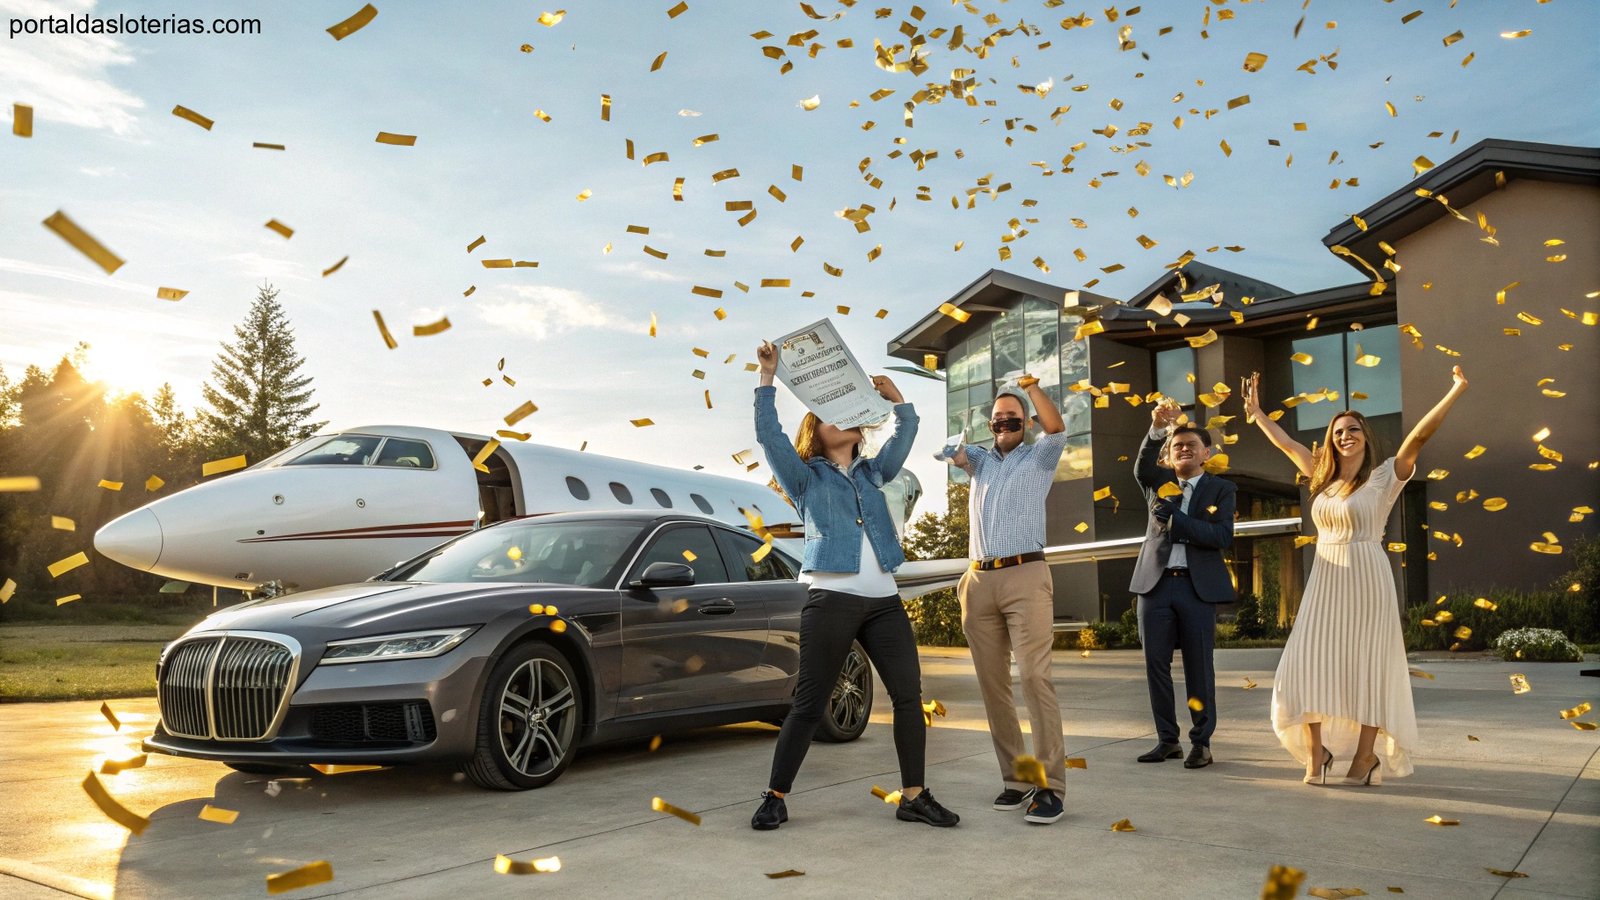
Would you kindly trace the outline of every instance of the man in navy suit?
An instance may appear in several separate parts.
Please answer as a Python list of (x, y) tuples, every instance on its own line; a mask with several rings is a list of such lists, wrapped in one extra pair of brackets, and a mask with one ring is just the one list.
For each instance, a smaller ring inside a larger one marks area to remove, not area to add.
[(1169, 399), (1158, 405), (1152, 413), (1152, 427), (1138, 453), (1135, 474), (1149, 509), (1147, 531), (1129, 588), (1137, 598), (1140, 636), (1144, 651), (1151, 705), (1160, 743), (1139, 758), (1139, 762), (1158, 762), (1183, 756), (1175, 713), (1171, 666), (1174, 647), (1181, 649), (1191, 720), (1191, 750), (1184, 762), (1185, 768), (1201, 768), (1211, 763), (1210, 740), (1216, 724), (1214, 656), (1216, 605), (1237, 599), (1223, 551), (1232, 546), (1236, 497), (1235, 484), (1202, 471), (1205, 461), (1210, 458), (1212, 439), (1208, 431), (1193, 424), (1177, 424), (1181, 409)]

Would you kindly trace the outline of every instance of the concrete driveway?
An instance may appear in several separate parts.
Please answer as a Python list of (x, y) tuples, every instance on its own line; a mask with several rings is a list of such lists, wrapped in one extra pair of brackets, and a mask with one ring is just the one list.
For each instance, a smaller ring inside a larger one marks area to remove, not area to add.
[[(1147, 898), (1255, 898), (1273, 864), (1306, 871), (1302, 892), (1317, 887), (1445, 898), (1600, 897), (1600, 732), (1577, 731), (1558, 712), (1600, 696), (1600, 681), (1578, 676), (1579, 664), (1507, 664), (1481, 659), (1416, 662), (1437, 679), (1413, 679), (1422, 739), (1414, 776), (1373, 789), (1307, 787), (1271, 732), (1267, 718), (1277, 650), (1219, 651), (1217, 764), (1205, 770), (1133, 762), (1154, 740), (1138, 652), (1057, 653), (1056, 678), (1065, 714), (1068, 754), (1086, 758), (1087, 770), (1068, 770), (1067, 818), (1046, 828), (988, 808), (1001, 783), (966, 651), (923, 650), (925, 696), (942, 700), (950, 712), (929, 731), (929, 783), (941, 801), (964, 817), (959, 828), (940, 830), (898, 821), (869, 788), (898, 788), (884, 693), (865, 737), (849, 745), (814, 745), (789, 802), (791, 821), (777, 832), (755, 833), (747, 826), (769, 766), (776, 729), (752, 724), (670, 736), (654, 754), (642, 743), (585, 752), (552, 787), (518, 794), (483, 792), (444, 770), (380, 770), (277, 782), (202, 763), (152, 755), (146, 767), (102, 778), (114, 797), (153, 821), (137, 838), (102, 815), (79, 787), (85, 773), (106, 757), (123, 757), (154, 722), (154, 701), (112, 701), (124, 727), (116, 734), (92, 703), (0, 705), (0, 809), (0, 896), (264, 897), (266, 876), (321, 859), (332, 863), (335, 880), (288, 894), (295, 897), (414, 898), (548, 894), (586, 896), (1021, 896)], [(559, 873), (522, 876), (494, 874), (494, 856), (561, 857)], [(649, 809), (657, 796), (704, 816), (699, 828)], [(231, 826), (196, 818), (206, 803), (240, 813)], [(1512, 671), (1527, 673), (1534, 690), (1514, 696), (1507, 679)], [(1126, 817), (1138, 831), (1112, 832), (1110, 824)], [(1529, 877), (1509, 880), (1486, 869), (1519, 870)], [(1423, 821), (1436, 814), (1461, 824), (1444, 828)], [(765, 874), (793, 869), (805, 875), (772, 881)]]

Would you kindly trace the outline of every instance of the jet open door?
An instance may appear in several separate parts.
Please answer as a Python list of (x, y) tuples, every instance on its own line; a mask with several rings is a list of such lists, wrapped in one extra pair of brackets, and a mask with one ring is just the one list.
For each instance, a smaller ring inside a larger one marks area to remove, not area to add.
[[(482, 462), (486, 471), (475, 471), (478, 496), (479, 517), (477, 527), (483, 527), (496, 522), (526, 515), (526, 500), (515, 463), (504, 447), (498, 447)], [(456, 439), (470, 460), (476, 458), (488, 442), (484, 440), (455, 435)]]

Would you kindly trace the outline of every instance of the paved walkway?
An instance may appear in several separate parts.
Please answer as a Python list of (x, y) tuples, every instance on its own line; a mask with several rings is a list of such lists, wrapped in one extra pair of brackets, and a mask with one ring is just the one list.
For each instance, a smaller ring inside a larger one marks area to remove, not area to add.
[[(78, 785), (87, 769), (117, 755), (153, 723), (154, 701), (113, 701), (124, 726), (116, 735), (92, 703), (0, 705), (0, 897), (264, 897), (264, 876), (325, 858), (336, 880), (285, 896), (377, 899), (542, 894), (581, 896), (1033, 896), (1103, 898), (1254, 898), (1273, 864), (1305, 870), (1304, 888), (1358, 888), (1370, 895), (1451, 898), (1597, 897), (1600, 889), (1600, 732), (1580, 732), (1559, 718), (1559, 711), (1600, 697), (1600, 681), (1578, 676), (1579, 664), (1507, 664), (1479, 659), (1416, 662), (1437, 678), (1413, 680), (1422, 736), (1415, 776), (1372, 789), (1306, 787), (1299, 767), (1279, 749), (1266, 720), (1277, 650), (1218, 651), (1220, 727), (1213, 741), (1217, 764), (1201, 771), (1132, 761), (1153, 742), (1140, 659), (1136, 652), (1057, 653), (1056, 676), (1065, 714), (1068, 754), (1086, 758), (1087, 770), (1068, 770), (1067, 818), (1046, 828), (988, 808), (1000, 782), (966, 651), (924, 649), (924, 688), (950, 711), (929, 733), (929, 782), (943, 803), (963, 815), (961, 827), (942, 831), (899, 821), (868, 790), (897, 786), (884, 694), (866, 736), (850, 745), (815, 745), (790, 800), (791, 821), (776, 833), (755, 833), (747, 826), (770, 761), (774, 729), (753, 724), (672, 736), (652, 755), (641, 743), (585, 753), (551, 788), (514, 794), (481, 791), (441, 770), (384, 770), (286, 782), (270, 797), (264, 780), (215, 765), (153, 756), (146, 767), (104, 779), (113, 794), (153, 823), (137, 838), (99, 814)], [(492, 873), (498, 852), (520, 859), (559, 855), (560, 873), (517, 877)], [(701, 827), (649, 811), (655, 795), (703, 815)], [(241, 813), (231, 826), (195, 817), (206, 802)], [(1534, 689), (1514, 696), (1507, 676), (1525, 672)], [(1529, 877), (1508, 881), (1486, 869), (1519, 870)], [(764, 874), (791, 869), (806, 875), (771, 881)], [(1452, 828), (1428, 824), (1433, 814), (1461, 822)], [(1124, 817), (1137, 832), (1110, 831)]]

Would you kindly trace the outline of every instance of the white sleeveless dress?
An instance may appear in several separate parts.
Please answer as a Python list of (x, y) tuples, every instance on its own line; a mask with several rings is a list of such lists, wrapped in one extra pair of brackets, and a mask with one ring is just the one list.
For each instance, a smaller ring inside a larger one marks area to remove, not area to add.
[(1413, 772), (1409, 751), (1417, 744), (1417, 729), (1395, 583), (1383, 541), (1383, 527), (1406, 482), (1396, 477), (1392, 457), (1373, 470), (1367, 482), (1349, 496), (1318, 495), (1312, 503), (1312, 516), (1318, 530), (1315, 559), (1294, 624), (1276, 672), (1272, 701), (1272, 725), (1284, 747), (1304, 766), (1310, 757), (1306, 724), (1321, 722), (1322, 742), (1334, 754), (1340, 769), (1352, 758), (1363, 723), (1380, 729), (1374, 748), (1385, 776), (1406, 776)]

